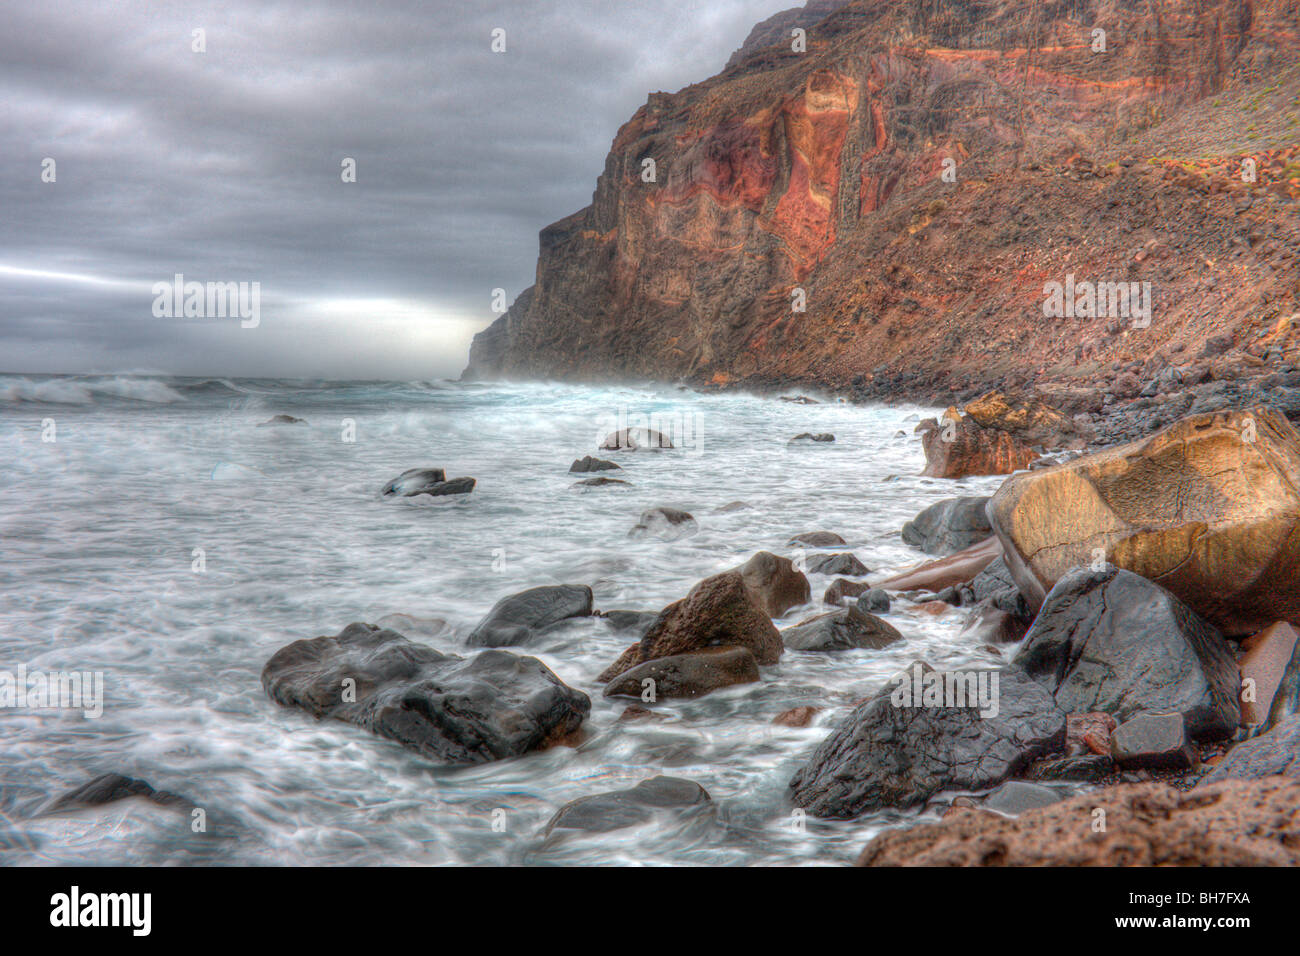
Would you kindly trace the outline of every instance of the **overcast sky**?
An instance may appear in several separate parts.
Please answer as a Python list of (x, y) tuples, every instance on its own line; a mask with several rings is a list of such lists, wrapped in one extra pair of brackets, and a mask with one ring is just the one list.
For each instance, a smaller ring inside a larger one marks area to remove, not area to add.
[[(472, 334), (490, 322), (492, 289), (504, 288), (510, 301), (533, 281), (540, 228), (588, 204), (614, 133), (654, 90), (676, 90), (716, 73), (755, 23), (799, 0), (358, 0), (174, 2), (151, 0), (0, 0), (0, 372), (138, 371), (304, 377), (423, 379), (460, 374)], [(260, 282), (260, 324), (250, 329), (237, 319), (154, 317), (154, 285), (179, 273), (189, 282)], [(341, 182), (344, 158), (356, 160), (356, 183)], [(495, 28), (505, 29), (506, 53), (491, 51)], [(207, 52), (192, 50), (201, 28)], [(51, 158), (55, 182), (42, 181)]]

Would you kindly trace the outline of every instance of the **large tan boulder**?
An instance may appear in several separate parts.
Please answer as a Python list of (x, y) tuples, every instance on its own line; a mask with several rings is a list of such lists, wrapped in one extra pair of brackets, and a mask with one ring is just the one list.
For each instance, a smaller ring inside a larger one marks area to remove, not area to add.
[(1090, 438), (1092, 431), (1043, 401), (1027, 396), (994, 391), (981, 396), (965, 406), (964, 412), (981, 427), (999, 429), (1028, 444), (1040, 444), (1050, 448), (1059, 447), (1072, 441)]
[(1190, 416), (1143, 440), (1008, 479), (990, 501), (989, 516), (1005, 553), (1005, 560), (1031, 609), (1037, 611), (1047, 591), (1071, 568), (1108, 562), (1160, 584), (1228, 635), (1249, 635), (1279, 620), (1300, 621), (1300, 436), (1283, 417), (1265, 408)]
[(922, 443), (927, 462), (922, 476), (957, 479), (972, 476), (1009, 474), (1028, 467), (1039, 455), (1006, 431), (982, 427), (970, 417), (963, 417), (954, 409), (949, 409), (936, 426), (926, 426), (922, 434)]

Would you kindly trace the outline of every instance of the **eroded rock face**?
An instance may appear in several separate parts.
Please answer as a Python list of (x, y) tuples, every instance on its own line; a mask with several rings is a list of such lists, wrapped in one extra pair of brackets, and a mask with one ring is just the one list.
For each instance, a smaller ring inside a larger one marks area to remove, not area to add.
[(1235, 658), (1222, 636), (1171, 594), (1135, 574), (1109, 566), (1101, 572), (1080, 568), (1066, 574), (1050, 592), (1014, 663), (1050, 688), (1058, 705), (1068, 713), (1105, 712), (1123, 723), (1138, 715), (1175, 712), (1183, 715), (1189, 732), (1195, 739), (1221, 739), (1232, 735), (1238, 726), (1238, 670)]
[(783, 630), (781, 636), (787, 649), (805, 651), (837, 651), (861, 648), (880, 649), (902, 639), (902, 635), (889, 623), (863, 610), (858, 606), (852, 605), (844, 609), (815, 616)]
[(539, 586), (505, 597), (496, 603), (485, 617), (468, 636), (466, 644), (476, 647), (500, 647), (527, 644), (540, 631), (548, 626), (569, 618), (589, 616), (593, 613), (593, 595), (589, 586)]
[(724, 687), (758, 681), (760, 677), (756, 660), (749, 649), (741, 647), (721, 647), (651, 659), (631, 668), (609, 682), (604, 691), (604, 696), (637, 698), (649, 703), (662, 699), (695, 698)]
[[(858, 861), (861, 866), (1292, 866), (1300, 864), (1300, 782), (1277, 777), (1252, 781), (1228, 781), (1181, 792), (1163, 784), (1129, 784), (1100, 789), (1010, 818), (977, 810), (954, 810), (937, 823), (886, 831), (868, 844)], [(1106, 829), (1095, 832), (1090, 825), (1097, 807), (1106, 811)]]
[(1020, 442), (1007, 432), (982, 427), (969, 418), (945, 417), (937, 427), (925, 430), (922, 434), (922, 442), (927, 464), (921, 475), (931, 477), (956, 479), (973, 476), (1010, 474), (1029, 467), (1039, 456), (1028, 446)]
[[(834, 730), (790, 783), (792, 803), (818, 817), (849, 818), (885, 806), (904, 807), (919, 803), (944, 789), (983, 789), (999, 784), (1040, 756), (1059, 750), (1064, 741), (1065, 717), (1045, 687), (1014, 667), (998, 671), (997, 715), (982, 716), (978, 707), (896, 706), (890, 697), (898, 688), (897, 680), (912, 681), (912, 668), (855, 709)], [(934, 673), (930, 667), (922, 665), (924, 673)]]
[(758, 603), (772, 617), (780, 617), (792, 608), (807, 603), (811, 600), (811, 590), (807, 578), (795, 568), (791, 560), (768, 552), (758, 552), (743, 565), (733, 570), (739, 572)]
[(942, 556), (957, 552), (988, 539), (993, 533), (986, 512), (988, 497), (967, 496), (943, 500), (925, 509), (903, 526), (901, 537), (904, 542), (929, 554)]
[(780, 634), (763, 608), (758, 605), (739, 572), (729, 571), (706, 579), (697, 584), (685, 598), (666, 607), (638, 644), (632, 646), (597, 678), (602, 682), (607, 682), (644, 661), (714, 647), (744, 647), (750, 650), (759, 664), (768, 665), (778, 662), (783, 649)]
[[(567, 686), (539, 660), (492, 649), (467, 659), (440, 653), (430, 647), (412, 642), (396, 632), (354, 622), (337, 635), (296, 641), (275, 653), (262, 670), (262, 685), (274, 702), (355, 725), (402, 744), (428, 758), (445, 763), (478, 763), (518, 756), (546, 747), (577, 731), (591, 708), (589, 697)], [(345, 690), (355, 690), (355, 701)]]
[(1108, 562), (1160, 584), (1229, 636), (1251, 634), (1278, 620), (1300, 619), (1300, 436), (1284, 418), (1264, 408), (1191, 416), (1144, 440), (1009, 479), (994, 496), (989, 511), (1009, 567), (1031, 607), (1036, 609), (1048, 590), (1071, 568), (1090, 564), (1098, 553)]

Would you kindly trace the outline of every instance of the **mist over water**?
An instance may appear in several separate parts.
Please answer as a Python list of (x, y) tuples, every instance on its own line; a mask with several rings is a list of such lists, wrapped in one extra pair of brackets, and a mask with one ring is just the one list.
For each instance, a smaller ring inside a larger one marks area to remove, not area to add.
[[(539, 584), (588, 584), (598, 609), (660, 610), (705, 577), (737, 565), (760, 549), (790, 555), (789, 537), (812, 530), (834, 530), (877, 576), (926, 558), (899, 540), (902, 524), (941, 497), (991, 493), (1001, 478), (942, 481), (917, 477), (925, 461), (913, 428), (927, 408), (788, 404), (773, 399), (662, 388), (436, 383), (329, 383), (124, 376), (0, 377), (0, 669), (104, 671), (104, 714), (93, 721), (74, 711), (0, 710), (0, 846), (8, 863), (394, 864), (405, 863), (789, 864), (850, 861), (879, 828), (916, 819), (914, 811), (793, 827), (786, 792), (790, 776), (847, 711), (916, 658), (942, 668), (997, 666), (975, 640), (958, 639), (962, 611), (931, 618), (899, 599), (886, 617), (906, 638), (888, 648), (825, 654), (788, 651), (760, 682), (654, 706), (667, 720), (618, 721), (629, 701), (604, 699), (595, 678), (634, 638), (597, 618), (576, 621), (523, 648), (594, 702), (583, 741), (516, 759), (469, 767), (442, 767), (358, 728), (274, 705), (260, 687), (260, 670), (287, 643), (400, 613), (419, 620), (390, 625), (413, 640), (467, 656), (464, 638), (498, 598)], [(695, 780), (714, 797), (711, 812), (609, 833), (541, 839), (546, 820), (568, 800), (633, 785), (658, 773)], [(208, 833), (192, 833), (188, 815), (134, 799), (71, 815), (35, 816), (44, 801), (105, 772), (119, 772), (183, 795), (208, 812)], [(664, 452), (600, 453), (598, 440), (619, 413), (690, 419), (695, 446)], [(436, 499), (381, 500), (382, 484), (413, 466), (479, 480), (472, 495)], [(627, 537), (642, 510), (660, 504), (693, 513), (700, 532), (673, 542)], [(575, 488), (569, 464), (587, 453), (617, 459), (630, 486)], [(808, 729), (773, 727), (776, 714), (802, 704), (824, 708)], [(814, 602), (776, 621), (780, 628), (817, 613), (830, 577), (810, 573)], [(800, 432), (833, 432), (834, 444), (786, 443)], [(276, 413), (306, 418), (303, 426), (256, 427)], [(720, 514), (721, 506), (739, 499), (752, 508)], [(505, 831), (493, 830), (494, 810), (504, 810)]]

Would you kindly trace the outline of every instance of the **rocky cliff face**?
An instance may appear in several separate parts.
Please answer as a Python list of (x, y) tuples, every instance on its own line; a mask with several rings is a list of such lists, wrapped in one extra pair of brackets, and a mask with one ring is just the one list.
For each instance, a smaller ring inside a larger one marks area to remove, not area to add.
[[(674, 94), (654, 94), (617, 134), (590, 206), (542, 230), (536, 284), (473, 343), (467, 376), (647, 379), (752, 386), (814, 384), (865, 396), (961, 397), (999, 386), (1102, 387), (1119, 376), (1141, 377), (1194, 356), (1215, 336), (1267, 356), (1284, 371), (1300, 358), (1300, 334), (1289, 321), (1297, 309), (1300, 232), (1300, 0), (855, 0), (796, 11), (804, 18), (838, 7), (808, 29), (808, 51), (792, 52), (787, 21), (760, 27), (720, 75)], [(1135, 320), (1106, 297), (1055, 317), (1043, 314), (1049, 282), (1075, 291), (1076, 282), (1137, 283), (1152, 305)], [(1243, 161), (1254, 162), (1255, 182), (1243, 181)]]

